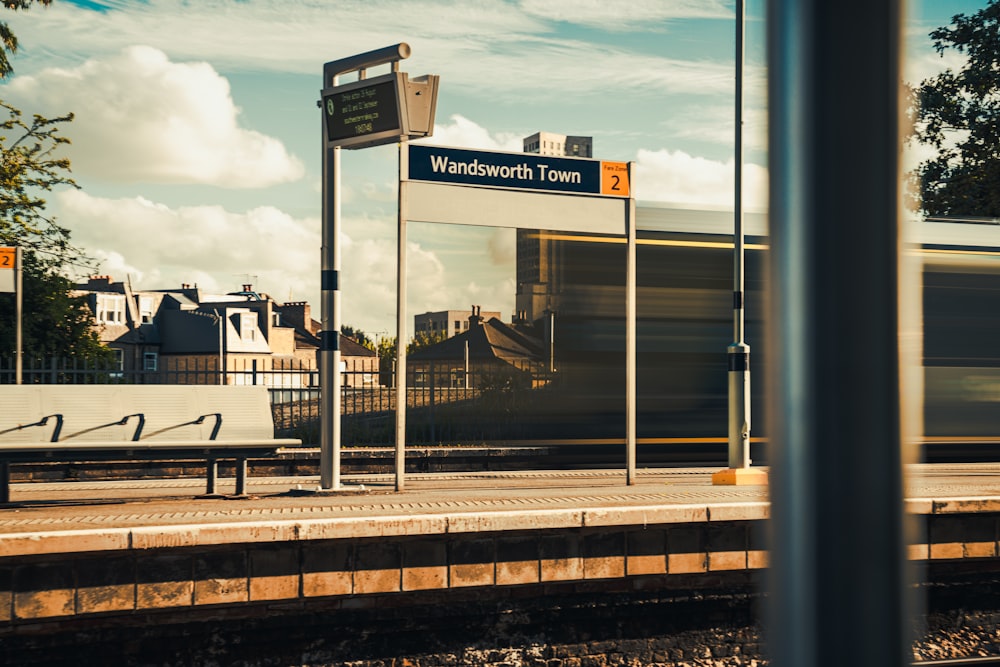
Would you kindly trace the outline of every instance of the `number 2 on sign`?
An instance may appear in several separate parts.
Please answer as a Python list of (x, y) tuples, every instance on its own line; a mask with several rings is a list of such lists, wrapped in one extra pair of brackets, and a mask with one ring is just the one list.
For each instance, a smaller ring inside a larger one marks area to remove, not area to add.
[(8, 247), (0, 247), (0, 268), (5, 268), (14, 269), (15, 267), (16, 248)]
[(630, 189), (628, 164), (624, 162), (607, 162), (601, 161), (601, 194), (605, 195), (626, 197), (630, 196)]

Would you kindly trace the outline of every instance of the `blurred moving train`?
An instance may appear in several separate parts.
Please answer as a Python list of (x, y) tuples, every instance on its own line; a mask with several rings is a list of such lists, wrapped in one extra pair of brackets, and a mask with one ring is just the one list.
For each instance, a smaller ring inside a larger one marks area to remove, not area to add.
[[(692, 210), (666, 206), (640, 206), (637, 215), (637, 359), (639, 464), (655, 445), (715, 442), (722, 453), (727, 431), (727, 347), (733, 340), (732, 309), (733, 270), (732, 211)], [(924, 393), (925, 455), (931, 459), (966, 452), (1000, 451), (1000, 224), (914, 221), (906, 251), (918, 260), (912, 278), (922, 284), (922, 297), (916, 305), (923, 318), (923, 388), (918, 380), (905, 390)], [(624, 430), (624, 320), (625, 248), (622, 238), (535, 231), (544, 261), (535, 286), (519, 284), (518, 290), (545, 294), (544, 309), (555, 312), (556, 382), (532, 401), (521, 420), (524, 438), (605, 441), (622, 439)], [(746, 251), (746, 340), (751, 346), (753, 436), (767, 439), (764, 274), (767, 249), (766, 222), (762, 214), (745, 215)], [(755, 461), (767, 449), (754, 447)]]

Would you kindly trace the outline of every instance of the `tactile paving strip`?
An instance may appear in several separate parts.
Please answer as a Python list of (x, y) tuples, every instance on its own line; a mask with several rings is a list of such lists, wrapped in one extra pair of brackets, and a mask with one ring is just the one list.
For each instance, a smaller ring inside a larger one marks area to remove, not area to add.
[(109, 512), (106, 505), (101, 513), (95, 514), (92, 507), (67, 506), (58, 516), (30, 516), (35, 513), (30, 509), (22, 511), (28, 516), (5, 516), (0, 519), (0, 529), (9, 529), (31, 525), (44, 528), (71, 522), (74, 527), (111, 525), (202, 522), (210, 518), (213, 522), (330, 517), (350, 515), (409, 515), (430, 513), (521, 510), (533, 508), (584, 508), (665, 504), (707, 504), (712, 502), (753, 501), (766, 500), (766, 495), (759, 489), (728, 489), (724, 491), (699, 494), (687, 492), (654, 493), (619, 495), (584, 495), (545, 497), (520, 497), (422, 502), (356, 502), (345, 504), (324, 503), (279, 507), (227, 508), (215, 506), (210, 510), (158, 512)]

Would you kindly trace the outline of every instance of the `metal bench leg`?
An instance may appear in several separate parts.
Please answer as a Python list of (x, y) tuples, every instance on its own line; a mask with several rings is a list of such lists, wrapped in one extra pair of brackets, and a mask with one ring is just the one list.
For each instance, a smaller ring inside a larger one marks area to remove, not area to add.
[(208, 459), (207, 464), (206, 476), (207, 480), (206, 492), (205, 496), (212, 496), (216, 495), (216, 489), (218, 474), (218, 463), (216, 459)]
[(238, 458), (235, 463), (236, 481), (235, 496), (242, 496), (246, 495), (246, 481), (248, 466), (246, 458)]
[(9, 461), (0, 462), (0, 504), (8, 504), (10, 501), (10, 465)]

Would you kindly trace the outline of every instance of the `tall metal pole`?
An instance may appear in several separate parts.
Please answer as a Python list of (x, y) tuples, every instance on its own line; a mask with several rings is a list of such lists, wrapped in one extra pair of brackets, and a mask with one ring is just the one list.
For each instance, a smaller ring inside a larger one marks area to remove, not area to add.
[(734, 342), (727, 347), (728, 371), (728, 468), (713, 474), (713, 483), (726, 485), (743, 484), (764, 484), (767, 480), (763, 471), (750, 469), (751, 395), (750, 388), (750, 347), (745, 341), (745, 268), (744, 217), (742, 197), (743, 145), (742, 135), (744, 98), (743, 89), (745, 50), (745, 0), (736, 0), (735, 65), (734, 234), (733, 330)]
[[(630, 196), (626, 202), (626, 244), (627, 248), (626, 261), (626, 419), (627, 485), (633, 485), (636, 481), (637, 454), (636, 449), (637, 394), (636, 373), (636, 290), (637, 286), (636, 245), (636, 223), (635, 198)], [(631, 184), (632, 163), (628, 163), (629, 180)]]
[[(328, 146), (325, 119), (321, 122), (323, 187), (322, 209), (321, 290), (321, 323), (319, 356), (321, 393), (320, 476), (322, 489), (341, 489), (341, 390), (340, 355), (341, 301), (339, 280), (341, 267), (340, 228), (341, 224), (340, 161), (340, 146)], [(359, 80), (366, 78), (366, 69), (389, 63), (395, 73), (399, 68), (399, 60), (410, 57), (410, 46), (405, 42), (325, 63), (323, 70), (323, 88), (338, 86), (340, 75), (357, 71)]]
[(769, 344), (771, 460), (770, 653), (775, 667), (900, 667), (910, 662), (903, 496), (899, 325), (900, 177), (899, 109), (902, 0), (768, 0), (769, 74), (770, 253)]
[[(339, 274), (340, 270), (340, 156), (341, 148), (326, 146), (326, 125), (321, 127), (323, 152), (322, 166), (324, 183), (322, 208), (321, 315), (320, 347), (321, 423), (320, 482), (321, 489), (340, 489), (341, 405), (340, 351), (339, 346), (340, 312)], [(340, 81), (337, 73), (330, 74), (324, 66), (324, 86), (336, 86)]]
[(15, 383), (19, 385), (23, 382), (23, 271), (23, 253), (22, 248), (18, 246), (15, 250), (15, 319), (16, 323), (15, 360)]
[(407, 216), (408, 142), (404, 139), (399, 142), (399, 180), (397, 234), (397, 326), (396, 383), (395, 486), (396, 491), (404, 491), (407, 386), (406, 379), (406, 262)]

